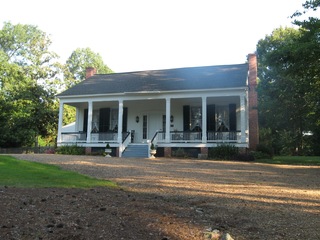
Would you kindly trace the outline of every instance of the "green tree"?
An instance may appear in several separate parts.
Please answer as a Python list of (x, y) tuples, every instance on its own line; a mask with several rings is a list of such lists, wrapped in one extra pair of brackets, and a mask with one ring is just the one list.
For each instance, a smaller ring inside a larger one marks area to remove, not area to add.
[(102, 74), (112, 73), (112, 70), (103, 62), (102, 58), (99, 54), (94, 52), (89, 48), (79, 48), (72, 52), (72, 53), (66, 62), (66, 66), (64, 74), (66, 83), (65, 83), (67, 88), (68, 88), (85, 79), (86, 73), (86, 68), (88, 67), (92, 67), (96, 68), (97, 72), (97, 73)]
[(56, 135), (57, 111), (57, 105), (55, 101), (56, 85), (60, 81), (57, 76), (61, 71), (60, 64), (56, 61), (57, 55), (48, 50), (51, 43), (49, 37), (35, 26), (18, 24), (16, 25), (6, 22), (0, 32), (0, 100), (1, 104), (0, 109), (0, 146), (5, 147), (16, 147), (20, 146), (31, 145), (38, 136), (46, 137)]
[[(98, 74), (107, 74), (113, 72), (103, 61), (101, 56), (97, 53), (93, 52), (90, 48), (79, 48), (72, 52), (72, 53), (67, 60), (64, 69), (64, 84), (65, 84), (64, 88), (69, 88), (73, 86), (86, 78), (86, 67), (92, 67), (96, 68)], [(75, 117), (76, 113), (75, 108), (67, 105), (64, 108), (63, 124), (68, 124), (75, 121)]]
[[(259, 59), (259, 74), (260, 82), (258, 87), (259, 95), (259, 110), (261, 122), (261, 126), (272, 130), (274, 137), (274, 146), (291, 153), (295, 152), (302, 153), (305, 149), (309, 147), (305, 141), (304, 133), (310, 131), (314, 133), (313, 137), (320, 140), (318, 136), (320, 125), (319, 114), (320, 116), (320, 57), (320, 25), (318, 19), (310, 17), (308, 20), (300, 21), (295, 21), (299, 28), (298, 29), (288, 28), (280, 28), (275, 30), (269, 35), (259, 41), (257, 47), (257, 51)], [(304, 6), (309, 8), (316, 9), (319, 5), (319, 1), (307, 1)], [(312, 146), (314, 150), (320, 146)], [(318, 5), (313, 4), (311, 8), (310, 3), (317, 3)], [(282, 145), (286, 142), (286, 146)]]

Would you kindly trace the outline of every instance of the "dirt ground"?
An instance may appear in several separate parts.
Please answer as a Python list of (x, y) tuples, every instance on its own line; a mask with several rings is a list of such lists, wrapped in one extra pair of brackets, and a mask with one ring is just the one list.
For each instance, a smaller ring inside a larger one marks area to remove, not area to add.
[(119, 184), (119, 189), (98, 188), (88, 189), (22, 189), (0, 186), (0, 239), (141, 239), (178, 240), (197, 239), (195, 240), (217, 239), (218, 235), (235, 239), (320, 239), (320, 167), (310, 166), (295, 166), (185, 159), (126, 159), (85, 156), (39, 155), (14, 155), (18, 158), (59, 165), (63, 168), (100, 178), (112, 180)]

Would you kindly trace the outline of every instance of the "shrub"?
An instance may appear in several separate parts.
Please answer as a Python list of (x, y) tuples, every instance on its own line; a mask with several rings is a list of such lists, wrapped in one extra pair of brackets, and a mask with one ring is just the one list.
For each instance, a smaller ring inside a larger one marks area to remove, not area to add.
[(178, 148), (177, 150), (173, 151), (172, 152), (172, 156), (174, 157), (183, 158), (187, 156), (187, 155), (184, 150), (183, 148)]
[(269, 155), (265, 153), (258, 151), (253, 151), (249, 153), (255, 158), (253, 159), (271, 159), (273, 158)]
[(256, 150), (258, 152), (260, 152), (268, 155), (270, 155), (268, 156), (272, 158), (273, 154), (273, 150), (272, 148), (262, 144), (258, 144)]
[(233, 145), (225, 144), (223, 144), (213, 148), (210, 148), (209, 153), (209, 158), (218, 159), (230, 160), (235, 159), (239, 152), (238, 148)]
[(54, 154), (55, 153), (55, 149), (51, 148), (47, 149), (43, 152), (46, 154)]
[(58, 148), (56, 152), (59, 154), (72, 155), (84, 155), (85, 153), (85, 149), (84, 147), (80, 147), (76, 145), (71, 145), (67, 146), (62, 146)]

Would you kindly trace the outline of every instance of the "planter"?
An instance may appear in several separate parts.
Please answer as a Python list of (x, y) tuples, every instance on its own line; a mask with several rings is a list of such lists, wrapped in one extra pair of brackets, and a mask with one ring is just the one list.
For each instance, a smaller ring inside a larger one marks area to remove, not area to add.
[(110, 153), (112, 152), (112, 149), (108, 148), (105, 149), (106, 156), (104, 157), (111, 157)]
[(150, 158), (155, 158), (155, 156), (154, 156), (156, 153), (156, 149), (151, 149), (150, 152), (150, 156), (151, 154)]

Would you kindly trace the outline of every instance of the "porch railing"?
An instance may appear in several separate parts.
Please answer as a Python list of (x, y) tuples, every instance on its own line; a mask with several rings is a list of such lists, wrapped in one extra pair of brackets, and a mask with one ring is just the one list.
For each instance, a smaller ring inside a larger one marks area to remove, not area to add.
[(87, 140), (87, 134), (84, 132), (70, 132), (66, 133), (61, 133), (61, 142), (66, 143), (85, 143)]
[[(170, 134), (170, 142), (175, 143), (185, 143), (202, 142), (202, 132), (180, 131), (171, 131)], [(207, 142), (236, 142), (241, 139), (241, 132), (239, 131), (231, 131), (229, 132), (207, 132)], [(157, 137), (157, 142), (165, 142), (166, 132), (160, 131), (162, 132), (158, 132)]]
[[(91, 137), (90, 142), (95, 143), (102, 143), (109, 142), (111, 143), (118, 142), (118, 133), (116, 132), (104, 132), (102, 133), (91, 133)], [(83, 132), (70, 132), (66, 133), (61, 133), (61, 142), (64, 143), (86, 143), (87, 141), (87, 133)], [(123, 132), (122, 135), (122, 139), (126, 139), (128, 136), (128, 132)]]
[[(202, 132), (180, 131), (171, 131), (170, 134), (170, 142), (175, 143), (187, 143), (202, 142)], [(207, 143), (224, 142), (238, 142), (241, 138), (241, 131), (217, 132), (209, 131), (211, 132), (207, 132)], [(91, 143), (104, 143), (108, 142), (113, 143), (117, 143), (118, 141), (117, 136), (118, 138), (118, 132), (106, 132), (104, 133), (91, 133)], [(84, 132), (73, 132), (71, 133), (61, 133), (61, 143), (87, 143), (87, 134)], [(154, 135), (154, 138), (151, 142), (155, 143), (164, 143), (166, 139), (166, 132), (160, 131)], [(129, 137), (128, 132), (124, 132), (122, 136), (123, 141)]]
[(228, 132), (207, 132), (207, 142), (236, 142), (240, 140), (241, 138), (241, 131), (230, 131)]

